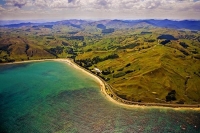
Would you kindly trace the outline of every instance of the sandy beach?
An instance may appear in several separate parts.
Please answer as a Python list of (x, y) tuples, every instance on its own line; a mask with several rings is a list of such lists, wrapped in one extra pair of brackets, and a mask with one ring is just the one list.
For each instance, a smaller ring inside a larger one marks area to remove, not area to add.
[(172, 104), (153, 103), (144, 103), (132, 102), (124, 100), (120, 98), (111, 92), (109, 90), (109, 94), (110, 93), (116, 97), (112, 97), (107, 93), (108, 89), (105, 87), (109, 85), (99, 77), (96, 75), (83, 68), (79, 66), (71, 60), (64, 58), (66, 59), (59, 58), (61, 59), (51, 59), (33, 60), (23, 61), (8, 63), (2, 63), (2, 65), (6, 64), (10, 64), (25, 63), (32, 62), (49, 61), (54, 61), (63, 62), (87, 74), (92, 77), (98, 82), (101, 89), (102, 94), (105, 95), (106, 99), (115, 104), (128, 108), (169, 108), (177, 110), (184, 109), (200, 110), (200, 104), (196, 105)]
[(56, 61), (58, 59), (43, 59), (39, 60), (31, 60), (19, 61), (6, 63), (0, 63), (0, 65), (14, 64), (28, 63), (31, 62), (39, 62), (51, 60), (55, 60)]
[(200, 110), (200, 105), (195, 105), (173, 104), (151, 103), (137, 103), (136, 101), (135, 105), (133, 101), (133, 104), (128, 104), (127, 105), (126, 100), (123, 100), (118, 97), (116, 98), (112, 98), (108, 93), (106, 90), (106, 85), (107, 83), (94, 74), (83, 68), (79, 66), (75, 63), (69, 59), (52, 59), (55, 61), (59, 61), (64, 62), (81, 71), (91, 76), (98, 82), (101, 89), (102, 94), (105, 95), (105, 96), (109, 101), (121, 106), (128, 108), (159, 108), (171, 108), (176, 110), (185, 109)]

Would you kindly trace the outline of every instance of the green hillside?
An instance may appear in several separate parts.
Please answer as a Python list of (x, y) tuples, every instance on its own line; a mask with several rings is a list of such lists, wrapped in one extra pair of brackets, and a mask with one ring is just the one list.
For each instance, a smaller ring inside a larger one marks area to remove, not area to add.
[(139, 102), (146, 102), (190, 104), (200, 103), (200, 32), (198, 31), (168, 29), (166, 28), (160, 28), (144, 23), (137, 24), (131, 27), (125, 26), (120, 30), (120, 24), (115, 23), (116, 27), (109, 23), (107, 27), (100, 23), (85, 24), (84, 26), (59, 24), (50, 27), (46, 26), (26, 26), (19, 28), (1, 28), (0, 37), (0, 62), (9, 62), (35, 59), (58, 58), (68, 57), (74, 59), (76, 63), (85, 68), (92, 71), (94, 68), (98, 68), (103, 72), (97, 74), (109, 83), (113, 87), (113, 91), (120, 97), (127, 100)]

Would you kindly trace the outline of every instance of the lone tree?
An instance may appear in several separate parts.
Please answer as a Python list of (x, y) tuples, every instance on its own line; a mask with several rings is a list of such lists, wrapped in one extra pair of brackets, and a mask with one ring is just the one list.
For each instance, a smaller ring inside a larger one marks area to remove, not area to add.
[(176, 95), (176, 91), (174, 90), (171, 91), (171, 93), (170, 91), (166, 97), (166, 101), (169, 102), (167, 101), (172, 101), (176, 100), (175, 93)]

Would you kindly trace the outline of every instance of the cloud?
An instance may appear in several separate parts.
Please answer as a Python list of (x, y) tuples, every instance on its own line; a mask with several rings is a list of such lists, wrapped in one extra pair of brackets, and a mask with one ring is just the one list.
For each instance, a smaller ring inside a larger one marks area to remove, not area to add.
[(6, 1), (5, 5), (19, 7), (17, 8), (21, 8), (27, 4), (27, 1), (25, 0), (6, 0)]
[(196, 3), (192, 5), (192, 9), (197, 10), (195, 11), (200, 11), (200, 1), (196, 2)]
[[(73, 7), (90, 8), (95, 10), (100, 8), (103, 9), (114, 9), (118, 8), (123, 9), (152, 9), (161, 8), (165, 9), (171, 7), (175, 8), (174, 5), (179, 5), (188, 6), (193, 4), (191, 3), (196, 3), (200, 1), (198, 0), (5, 0), (6, 4), (7, 5), (11, 6), (15, 6), (19, 8), (21, 8), (26, 5), (28, 4), (31, 5), (30, 3), (35, 6), (38, 7), (58, 8), (68, 8)], [(189, 5), (184, 5), (187, 4)]]
[(172, 10), (178, 12), (180, 11), (181, 12), (193, 11), (191, 10), (195, 11), (200, 11), (200, 7), (199, 9), (200, 5), (199, 6), (200, 1), (198, 0), (174, 0), (166, 1), (168, 0), (163, 0), (162, 4), (160, 8), (166, 10), (164, 9)]
[(0, 12), (3, 11), (5, 11), (5, 8), (2, 7), (2, 5), (0, 5)]
[(157, 0), (147, 0), (149, 1), (141, 0), (115, 0), (117, 1), (111, 0), (97, 0), (96, 5), (98, 5), (105, 8), (125, 10), (129, 10), (142, 9), (154, 9), (160, 6), (161, 4), (161, 2)]
[(33, 4), (37, 7), (44, 8), (44, 7), (47, 8), (72, 8), (72, 7), (74, 8), (80, 6), (80, 0), (34, 0)]
[(44, 8), (42, 7), (48, 7), (49, 3), (49, 0), (34, 0), (33, 2), (33, 6), (40, 7)]
[(87, 18), (91, 17), (97, 18), (97, 17), (101, 18), (105, 17), (109, 18), (133, 18), (137, 16), (137, 18), (162, 18), (181, 18), (186, 17), (191, 18), (189, 17), (200, 19), (199, 15), (200, 13), (200, 0), (3, 0), (6, 2), (0, 7), (0, 11), (3, 13), (10, 12), (11, 15), (11, 9), (15, 9), (12, 14), (14, 14), (17, 7), (21, 12), (30, 14), (35, 11), (34, 17), (38, 15), (35, 13), (42, 13), (47, 17), (51, 14), (57, 14), (53, 16), (60, 16), (60, 18), (69, 17), (73, 17), (77, 16), (77, 18), (82, 17)]
[(160, 1), (152, 0), (153, 1), (149, 1), (145, 3), (145, 7), (148, 9), (153, 9), (157, 8), (161, 5)]
[(98, 0), (94, 3), (96, 9), (97, 8), (101, 8), (108, 9), (112, 7), (113, 7), (113, 1), (109, 0)]
[(68, 4), (69, 3), (77, 4), (75, 3), (80, 2), (80, 0), (68, 0)]
[(51, 8), (75, 8), (81, 6), (80, 4), (80, 0), (55, 0), (48, 6)]
[(15, 7), (21, 8), (24, 6), (32, 5), (33, 6), (40, 8), (66, 8), (79, 8), (87, 10), (87, 9), (98, 10), (98, 9), (107, 10), (133, 10), (137, 9), (140, 10), (159, 9), (171, 10), (174, 9), (176, 10), (186, 8), (195, 7), (196, 10), (198, 8), (193, 4), (199, 2), (199, 0), (4, 0), (6, 1), (6, 5), (13, 6), (17, 6)]

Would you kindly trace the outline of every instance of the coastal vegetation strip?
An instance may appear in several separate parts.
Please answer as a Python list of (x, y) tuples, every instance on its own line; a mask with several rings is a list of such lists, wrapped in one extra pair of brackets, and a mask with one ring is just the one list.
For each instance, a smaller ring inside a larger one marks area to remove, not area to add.
[(57, 61), (67, 63), (71, 66), (78, 69), (82, 70), (87, 73), (94, 77), (100, 84), (101, 90), (107, 97), (112, 99), (114, 99), (110, 101), (115, 101), (114, 103), (126, 106), (126, 105), (130, 107), (136, 107), (130, 105), (148, 106), (158, 106), (165, 107), (182, 108), (200, 108), (200, 104), (183, 104), (165, 103), (160, 103), (136, 102), (131, 101), (124, 99), (120, 97), (115, 93), (113, 91), (113, 87), (110, 85), (103, 79), (96, 74), (87, 69), (86, 69), (83, 67), (74, 62), (73, 59), (69, 58), (60, 58), (58, 59), (49, 59), (35, 60), (23, 61), (8, 63), (3, 63), (0, 65), (5, 65), (19, 63), (37, 62), (46, 61)]
[(0, 38), (0, 62), (11, 62), (31, 60), (61, 58), (66, 58), (66, 57), (74, 59), (77, 64), (89, 70), (94, 70), (95, 67), (102, 71), (99, 76), (110, 85), (113, 87), (112, 90), (118, 97), (128, 101), (143, 103), (144, 102), (159, 103), (200, 104), (200, 90), (199, 92), (200, 74), (200, 44), (199, 31), (181, 29), (181, 30), (166, 28), (162, 28), (145, 23), (133, 25), (124, 25), (119, 21), (108, 21), (109, 25), (108, 26), (107, 21), (100, 21), (88, 23), (85, 20), (84, 24), (77, 20), (73, 20), (68, 23), (62, 24), (62, 23), (50, 25), (49, 24), (33, 25), (23, 25), (19, 27), (1, 27)]
[(76, 65), (81, 69), (82, 69), (87, 72), (93, 75), (99, 79), (99, 81), (103, 83), (102, 89), (104, 89), (103, 92), (107, 94), (106, 95), (110, 97), (116, 101), (120, 103), (122, 103), (126, 105), (134, 105), (149, 106), (158, 106), (167, 107), (180, 108), (178, 107), (183, 108), (200, 108), (200, 104), (178, 104), (162, 103), (154, 103), (140, 102), (136, 102), (130, 101), (123, 99), (115, 94), (112, 89), (113, 87), (110, 85), (100, 77), (92, 72), (84, 68), (85, 67), (80, 66), (70, 59), (68, 59), (69, 61), (75, 65)]

